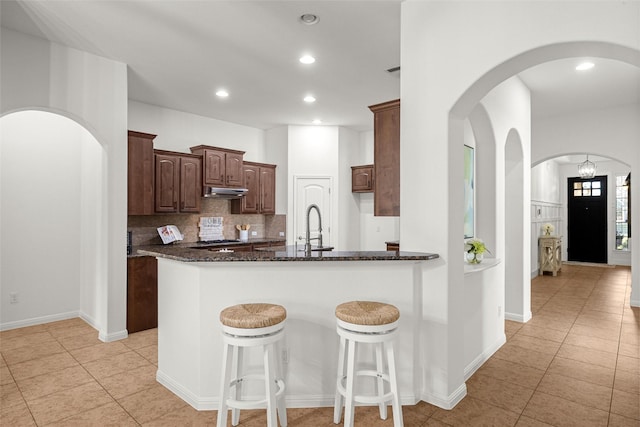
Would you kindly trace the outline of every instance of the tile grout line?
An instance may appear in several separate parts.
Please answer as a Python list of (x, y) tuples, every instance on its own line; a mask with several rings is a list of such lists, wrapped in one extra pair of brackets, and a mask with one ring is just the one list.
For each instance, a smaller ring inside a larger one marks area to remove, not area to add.
[[(523, 409), (516, 422), (516, 426), (520, 420), (534, 395), (538, 390), (539, 386), (543, 379), (547, 374), (549, 367), (555, 358), (571, 329), (575, 323), (575, 318), (569, 330), (563, 339), (550, 362), (547, 366), (544, 372), (533, 391), (531, 395), (524, 406)], [(560, 291), (565, 285), (564, 282), (559, 288), (537, 311), (539, 313)], [(535, 419), (538, 421), (545, 422), (545, 421)], [(542, 390), (538, 392), (543, 393)], [(518, 334), (516, 332), (514, 335)]]
[[(99, 379), (92, 374), (81, 362), (66, 349), (62, 343), (60, 343), (65, 349), (68, 353), (85, 371), (90, 376), (94, 379), (94, 380), (102, 389), (139, 427), (141, 424), (133, 415), (129, 413), (115, 397), (106, 389)], [(104, 406), (109, 405), (107, 404), (103, 405), (83, 411), (65, 418), (58, 421), (62, 421), (69, 418), (88, 411)], [(93, 362), (97, 360), (101, 360), (103, 359), (96, 359), (96, 360), (88, 361), (87, 363)], [(123, 343), (124, 346), (130, 350), (132, 350), (127, 346)]]
[[(555, 353), (551, 361), (545, 370), (545, 372), (531, 395), (517, 421), (519, 421), (530, 402), (534, 394), (537, 392), (554, 397), (557, 396), (550, 395), (539, 389), (542, 380), (547, 374), (551, 365), (556, 358), (560, 349), (565, 342), (571, 330), (576, 323), (576, 321), (580, 314), (583, 313), (585, 307), (595, 288), (594, 286), (589, 293), (572, 323), (570, 327)], [(563, 283), (558, 290), (537, 310), (538, 313), (566, 286)], [(607, 423), (611, 416), (611, 409), (613, 389), (613, 385), (612, 384), (611, 391), (610, 407), (607, 416)], [(579, 405), (586, 406), (581, 403), (566, 399), (571, 402)], [(614, 383), (615, 381), (615, 368), (614, 370)], [(602, 276), (600, 273), (599, 281)], [(519, 331), (513, 334), (515, 336)], [(617, 356), (616, 358), (616, 364), (617, 362)], [(538, 420), (544, 422), (546, 421)]]

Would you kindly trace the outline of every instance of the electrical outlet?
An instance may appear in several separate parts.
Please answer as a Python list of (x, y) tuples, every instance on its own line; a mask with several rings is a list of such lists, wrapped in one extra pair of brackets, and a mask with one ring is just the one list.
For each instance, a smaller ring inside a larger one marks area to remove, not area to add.
[(285, 235), (286, 234), (282, 231), (278, 233), (280, 234), (279, 235), (280, 237), (284, 237)]
[(289, 350), (288, 348), (284, 348), (282, 351), (282, 362), (286, 364), (287, 363), (289, 363)]
[(15, 304), (19, 302), (18, 293), (14, 292), (13, 292), (9, 294), (10, 305), (11, 304)]
[(257, 231), (252, 231), (251, 234), (253, 236), (257, 236)]

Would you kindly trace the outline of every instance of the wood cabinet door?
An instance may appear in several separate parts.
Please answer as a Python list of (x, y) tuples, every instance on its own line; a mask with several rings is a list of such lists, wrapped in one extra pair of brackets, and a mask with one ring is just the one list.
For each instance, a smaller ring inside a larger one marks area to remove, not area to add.
[(275, 193), (276, 189), (275, 180), (275, 166), (271, 167), (261, 167), (260, 170), (259, 190), (260, 198), (260, 212), (264, 214), (275, 214)]
[(158, 305), (157, 300), (157, 261), (155, 257), (135, 257), (128, 258), (127, 267), (127, 327), (128, 333), (134, 333), (140, 331), (157, 327), (157, 310)]
[(201, 159), (197, 157), (180, 157), (180, 206), (179, 208), (181, 212), (199, 212), (202, 192), (201, 163)]
[(128, 131), (128, 215), (150, 215), (154, 213), (154, 156), (153, 139), (157, 136), (140, 132)]
[(260, 168), (252, 165), (245, 165), (243, 168), (243, 187), (249, 189), (247, 193), (242, 199), (242, 213), (259, 213), (259, 203), (260, 199), (259, 190), (259, 172)]
[(180, 172), (179, 173), (180, 157), (163, 154), (155, 154), (155, 212), (172, 213), (178, 212)]
[(226, 153), (225, 158), (225, 168), (226, 178), (225, 182), (226, 186), (231, 187), (238, 187), (242, 186), (243, 182), (243, 155), (234, 153)]
[(204, 171), (203, 184), (206, 186), (225, 186), (225, 152), (216, 150), (204, 149), (203, 160), (204, 164), (203, 167)]
[(374, 114), (374, 216), (400, 216), (400, 101), (396, 100), (370, 107)]
[(362, 166), (352, 166), (352, 192), (373, 192), (373, 172), (374, 168), (373, 165), (366, 165)]

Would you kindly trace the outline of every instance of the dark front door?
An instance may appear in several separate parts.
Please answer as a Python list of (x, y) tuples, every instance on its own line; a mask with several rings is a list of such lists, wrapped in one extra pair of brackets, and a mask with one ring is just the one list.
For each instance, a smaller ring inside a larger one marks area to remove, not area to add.
[(567, 238), (568, 246), (567, 250), (569, 261), (600, 263), (607, 263), (607, 176), (597, 176), (591, 179), (573, 178), (568, 178), (568, 234)]

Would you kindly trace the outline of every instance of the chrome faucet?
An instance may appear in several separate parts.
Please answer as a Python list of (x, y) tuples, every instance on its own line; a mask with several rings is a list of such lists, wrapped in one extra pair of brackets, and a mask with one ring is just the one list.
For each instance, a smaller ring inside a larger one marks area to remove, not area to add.
[[(306, 235), (305, 252), (310, 255), (311, 251), (311, 240), (318, 240), (318, 245), (321, 249), (323, 245), (322, 238), (322, 222), (321, 215), (319, 207), (315, 203), (308, 206), (306, 214)], [(319, 224), (319, 233), (318, 237), (312, 239), (310, 236), (310, 213), (313, 208), (317, 211)]]

